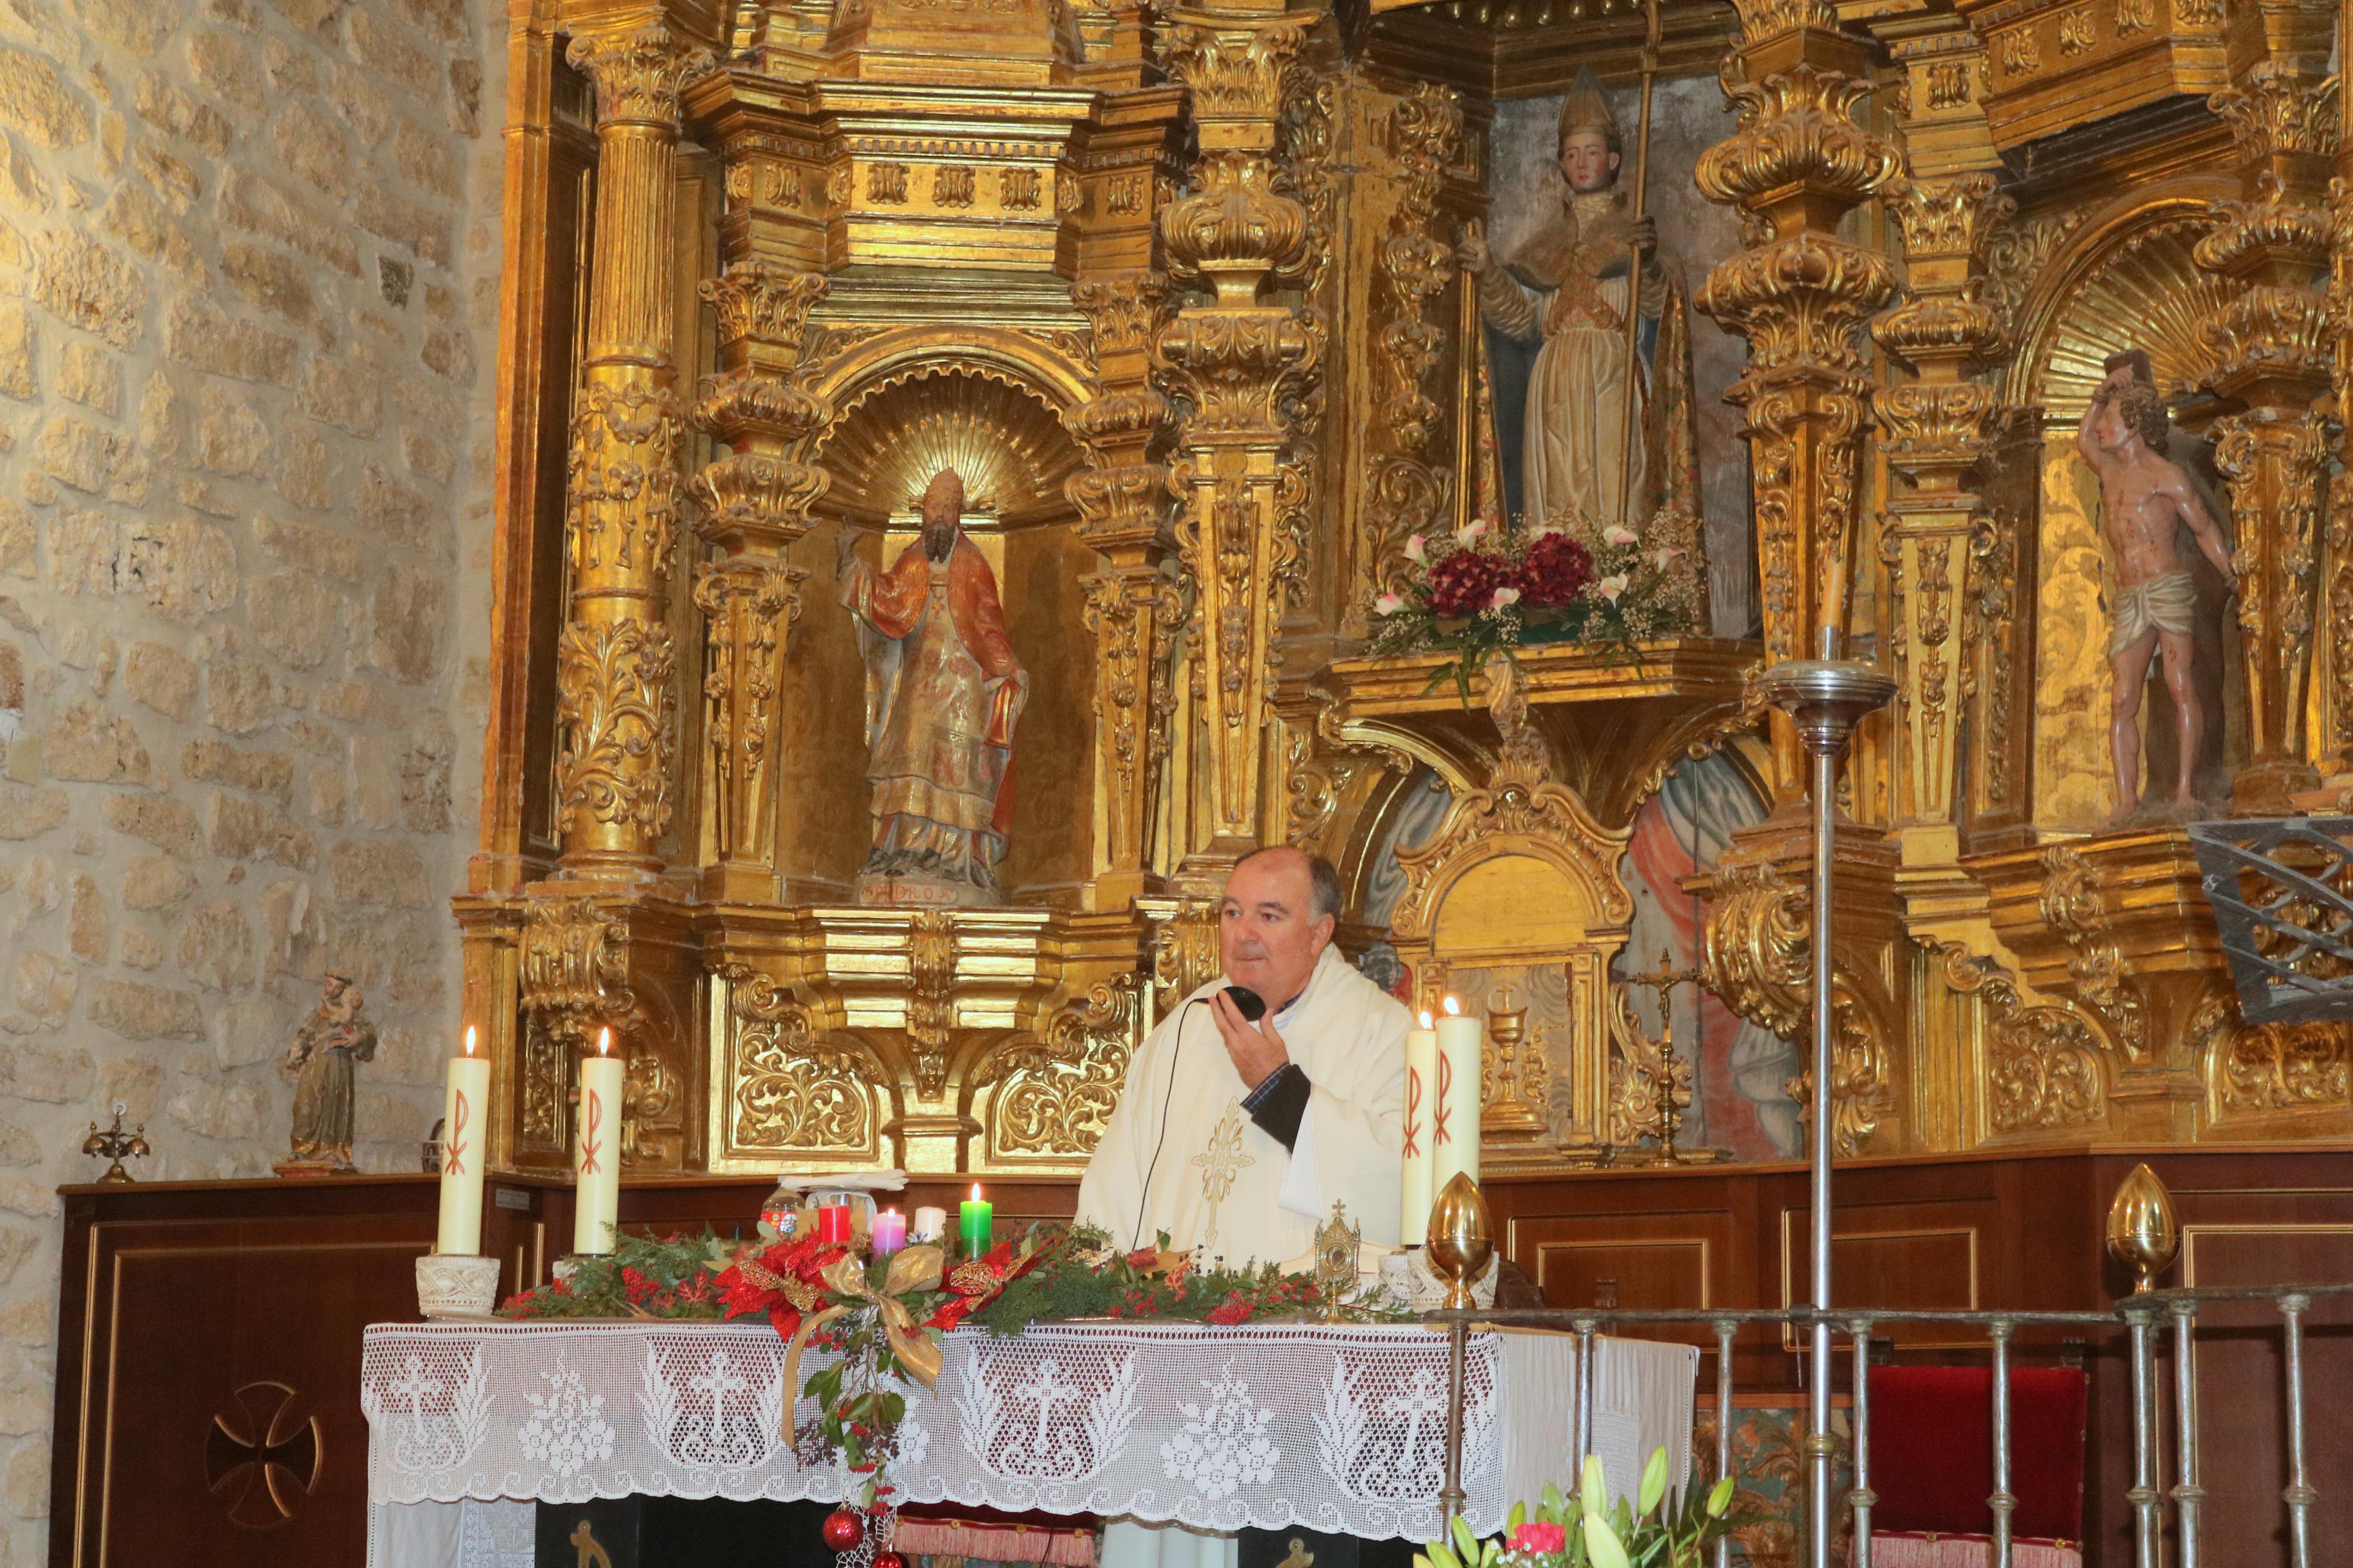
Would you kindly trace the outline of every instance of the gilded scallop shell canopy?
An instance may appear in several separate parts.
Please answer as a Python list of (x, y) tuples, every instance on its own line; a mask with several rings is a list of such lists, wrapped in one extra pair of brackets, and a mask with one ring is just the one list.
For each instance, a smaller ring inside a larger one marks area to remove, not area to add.
[(834, 476), (828, 500), (871, 527), (911, 511), (934, 473), (953, 467), (965, 480), (967, 513), (993, 516), (1005, 527), (1055, 521), (1071, 515), (1063, 484), (1080, 466), (1081, 453), (1054, 414), (1039, 397), (1010, 383), (962, 368), (921, 369), (873, 384), (855, 396), (821, 444), (816, 459)]

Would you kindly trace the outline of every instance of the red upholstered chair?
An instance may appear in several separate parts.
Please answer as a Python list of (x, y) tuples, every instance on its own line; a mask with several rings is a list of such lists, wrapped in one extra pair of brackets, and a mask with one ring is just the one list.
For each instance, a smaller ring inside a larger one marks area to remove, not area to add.
[[(1993, 1561), (1988, 1499), (1993, 1490), (1991, 1372), (1985, 1368), (1889, 1367), (1870, 1374), (1869, 1479), (1878, 1500), (1873, 1511), (1873, 1568), (1978, 1568)], [(2087, 1383), (2082, 1372), (2064, 1369), (2012, 1369), (2010, 1383), (2014, 1568), (2080, 1568)]]

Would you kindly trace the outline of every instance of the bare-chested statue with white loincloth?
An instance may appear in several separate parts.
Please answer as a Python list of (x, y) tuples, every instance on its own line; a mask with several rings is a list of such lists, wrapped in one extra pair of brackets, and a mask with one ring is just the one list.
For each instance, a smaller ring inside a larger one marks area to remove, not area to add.
[(2108, 654), (2112, 673), (2111, 741), (2118, 796), (2113, 822), (2120, 823), (2139, 810), (2141, 769), (2140, 706), (2151, 659), (2161, 649), (2164, 675), (2175, 709), (2179, 772), (2173, 805), (2186, 813), (2197, 805), (2192, 786), (2203, 720), (2192, 676), (2197, 586), (2177, 547), (2177, 531), (2184, 524), (2232, 594), (2238, 585), (2229, 546), (2186, 471), (2165, 457), (2170, 426), (2166, 406), (2151, 378), (2147, 356), (2137, 352), (2112, 356), (2079, 430), (2079, 450), (2101, 480), (2104, 531), (2113, 552), (2117, 588)]

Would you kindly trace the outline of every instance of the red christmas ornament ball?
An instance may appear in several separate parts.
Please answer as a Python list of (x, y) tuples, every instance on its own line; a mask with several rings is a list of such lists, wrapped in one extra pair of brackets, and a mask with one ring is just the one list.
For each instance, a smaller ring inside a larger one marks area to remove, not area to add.
[(906, 1557), (893, 1551), (886, 1551), (878, 1554), (873, 1561), (872, 1568), (908, 1568)]
[(827, 1546), (837, 1552), (847, 1552), (856, 1548), (863, 1539), (865, 1529), (863, 1522), (856, 1513), (847, 1510), (835, 1510), (825, 1521), (822, 1527), (822, 1537)]

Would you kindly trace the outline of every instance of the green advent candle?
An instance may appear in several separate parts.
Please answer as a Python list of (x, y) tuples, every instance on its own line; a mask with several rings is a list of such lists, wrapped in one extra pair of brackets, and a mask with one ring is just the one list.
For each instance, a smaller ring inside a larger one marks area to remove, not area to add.
[(989, 1249), (993, 1239), (993, 1205), (982, 1198), (980, 1185), (974, 1184), (971, 1197), (960, 1204), (960, 1236), (963, 1251), (969, 1257), (977, 1257)]

